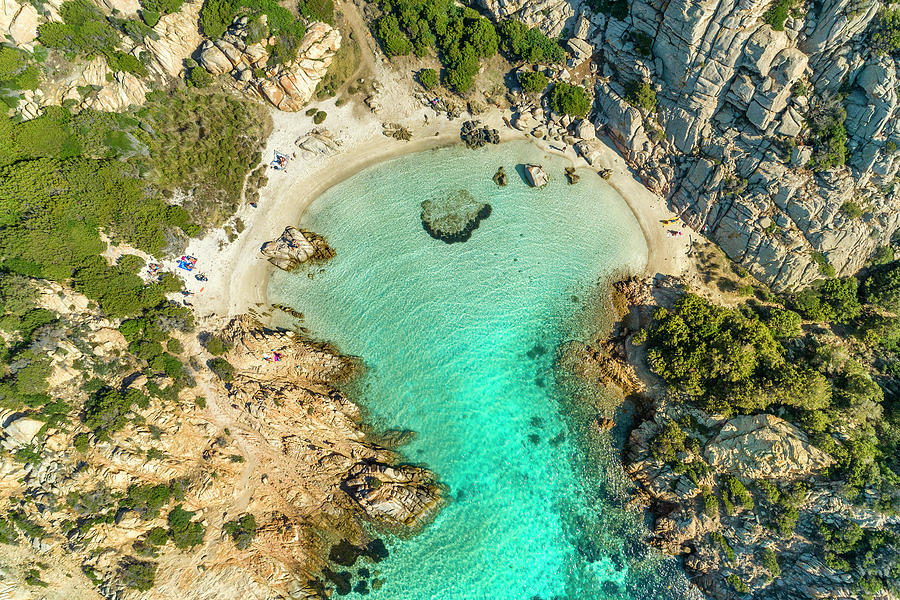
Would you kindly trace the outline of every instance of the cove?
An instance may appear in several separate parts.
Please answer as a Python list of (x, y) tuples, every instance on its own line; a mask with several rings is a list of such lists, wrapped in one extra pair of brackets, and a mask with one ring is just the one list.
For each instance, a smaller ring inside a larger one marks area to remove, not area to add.
[[(665, 598), (667, 585), (634, 567), (632, 559), (606, 550), (592, 539), (609, 527), (605, 480), (587, 467), (553, 371), (558, 345), (583, 335), (574, 316), (600, 282), (620, 271), (642, 271), (648, 252), (636, 219), (620, 196), (595, 173), (584, 170), (579, 184), (568, 186), (562, 173), (567, 162), (522, 141), (474, 151), (453, 147), (404, 156), (367, 169), (326, 191), (308, 209), (299, 225), (325, 236), (338, 255), (322, 267), (272, 274), (269, 299), (305, 313), (304, 324), (315, 337), (334, 342), (343, 353), (360, 356), (369, 369), (352, 396), (365, 407), (374, 429), (409, 429), (418, 435), (400, 450), (408, 461), (429, 467), (450, 490), (451, 501), (429, 527), (410, 539), (384, 538), (390, 555), (381, 563), (365, 565), (363, 577), (376, 570), (383, 583), (377, 590), (363, 584), (344, 597), (401, 600), (543, 600), (639, 597)], [(462, 189), (493, 208), (466, 242), (447, 244), (428, 235), (420, 220), (422, 201), (449, 196)], [(552, 178), (545, 189), (527, 188), (515, 165), (541, 162)], [(490, 179), (501, 164), (509, 175), (509, 186), (499, 187)]]

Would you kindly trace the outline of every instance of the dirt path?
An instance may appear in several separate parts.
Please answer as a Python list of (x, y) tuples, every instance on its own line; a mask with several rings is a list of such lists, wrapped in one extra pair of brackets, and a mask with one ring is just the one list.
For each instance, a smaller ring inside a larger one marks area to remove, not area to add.
[[(360, 8), (352, 1), (342, 0), (336, 3), (336, 8), (341, 12), (345, 25), (348, 25), (359, 50), (359, 63), (355, 71), (351, 74), (338, 91), (338, 96), (346, 93), (348, 87), (361, 78), (367, 78), (375, 73), (375, 42), (370, 33)], [(342, 35), (346, 37), (350, 34), (342, 31)]]

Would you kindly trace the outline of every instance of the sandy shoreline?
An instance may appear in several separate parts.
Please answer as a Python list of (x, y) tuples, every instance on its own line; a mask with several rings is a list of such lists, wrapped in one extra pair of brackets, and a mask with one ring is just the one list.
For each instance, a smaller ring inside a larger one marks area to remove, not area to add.
[[(270, 160), (276, 149), (289, 155), (298, 152), (285, 171), (268, 170), (269, 183), (261, 190), (257, 208), (243, 205), (234, 217), (243, 223), (244, 229), (233, 242), (229, 242), (223, 229), (216, 230), (191, 243), (186, 252), (198, 258), (197, 270), (206, 274), (209, 280), (201, 283), (189, 276), (185, 276), (186, 288), (194, 294), (190, 299), (198, 315), (228, 317), (267, 305), (266, 291), (272, 267), (259, 253), (261, 244), (279, 236), (286, 225), (297, 225), (308, 206), (327, 189), (372, 165), (407, 154), (453, 145), (460, 142), (459, 129), (464, 121), (473, 117), (466, 115), (452, 121), (423, 106), (413, 97), (405, 74), (385, 70), (378, 79), (385, 82), (379, 103), (386, 108), (376, 115), (356, 100), (338, 108), (333, 100), (317, 105), (330, 115), (324, 124), (342, 144), (338, 152), (329, 156), (307, 156), (295, 146), (294, 141), (315, 127), (305, 113), (282, 113), (272, 109), (273, 129), (263, 154), (263, 160)], [(675, 216), (666, 206), (664, 199), (646, 189), (632, 174), (624, 160), (614, 148), (602, 142), (601, 164), (612, 171), (609, 183), (627, 203), (641, 228), (648, 248), (647, 274), (682, 274), (690, 263), (687, 254), (691, 230), (685, 228), (683, 236), (667, 237), (667, 229), (681, 229), (680, 223), (667, 228), (659, 222)], [(575, 167), (593, 169), (568, 146), (563, 152), (549, 143), (505, 126), (502, 118), (510, 113), (493, 108), (475, 118), (501, 131), (501, 141), (528, 140), (546, 152), (566, 157)], [(382, 122), (398, 122), (414, 133), (410, 142), (399, 141), (382, 135)]]

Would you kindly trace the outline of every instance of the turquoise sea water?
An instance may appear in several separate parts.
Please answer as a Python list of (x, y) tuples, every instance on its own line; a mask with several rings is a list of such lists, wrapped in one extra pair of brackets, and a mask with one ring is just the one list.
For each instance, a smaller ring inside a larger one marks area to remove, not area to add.
[[(366, 569), (378, 571), (384, 585), (376, 591), (364, 586), (344, 597), (401, 600), (504, 600), (620, 598), (659, 598), (672, 596), (671, 564), (652, 560), (628, 537), (641, 521), (609, 503), (611, 465), (592, 463), (613, 460), (595, 452), (587, 462), (565, 399), (554, 380), (553, 369), (558, 344), (581, 335), (573, 316), (597, 282), (617, 271), (642, 269), (647, 250), (636, 220), (620, 197), (596, 173), (585, 171), (579, 184), (569, 187), (562, 176), (565, 163), (524, 142), (473, 151), (455, 147), (406, 156), (368, 169), (324, 193), (305, 214), (300, 225), (326, 236), (338, 255), (321, 270), (275, 273), (268, 288), (271, 301), (287, 304), (306, 314), (305, 324), (315, 336), (335, 342), (342, 352), (362, 357), (369, 370), (355, 393), (376, 429), (410, 429), (419, 435), (401, 451), (410, 462), (426, 465), (449, 487), (452, 501), (423, 532), (406, 540), (386, 537), (390, 557)], [(421, 201), (449, 195), (462, 188), (494, 208), (467, 242), (449, 245), (428, 236), (420, 222)], [(552, 180), (544, 190), (527, 188), (514, 167), (526, 162), (543, 162)], [(500, 164), (506, 167), (510, 185), (499, 189), (490, 179)]]

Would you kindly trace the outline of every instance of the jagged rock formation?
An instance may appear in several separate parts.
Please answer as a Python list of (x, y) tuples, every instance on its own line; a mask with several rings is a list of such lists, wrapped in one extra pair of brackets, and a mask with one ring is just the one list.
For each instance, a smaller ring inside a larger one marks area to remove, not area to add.
[(330, 248), (323, 237), (311, 232), (288, 226), (279, 238), (263, 244), (260, 251), (268, 260), (271, 264), (285, 271), (291, 271), (301, 264), (308, 261), (326, 261), (334, 256), (334, 250)]
[(343, 487), (373, 521), (392, 529), (414, 530), (419, 528), (434, 516), (443, 504), (442, 489), (435, 486), (431, 473), (424, 469), (408, 465), (395, 467), (377, 464), (360, 464), (353, 468), (343, 483)]
[[(585, 4), (554, 0), (480, 1), (497, 19), (512, 16), (555, 36), (567, 27), (572, 58), (561, 78), (592, 76), (596, 100), (593, 121), (599, 131), (609, 135), (648, 186), (664, 195), (694, 228), (708, 235), (734, 260), (777, 291), (796, 289), (829, 272), (820, 266), (823, 256), (839, 275), (855, 272), (900, 227), (895, 178), (900, 163), (894, 149), (900, 136), (900, 121), (897, 117), (897, 70), (894, 58), (877, 54), (868, 40), (883, 2), (860, 5), (849, 0), (832, 0), (804, 6), (788, 15), (783, 31), (775, 31), (761, 19), (772, 3), (767, 0), (724, 2), (636, 0), (623, 20), (591, 11)], [(812, 169), (826, 143), (818, 129), (846, 109), (847, 165)], [(647, 80), (657, 93), (655, 112), (627, 102), (629, 87)], [(512, 124), (529, 132), (546, 120), (560, 122), (543, 111), (525, 106)], [(575, 142), (590, 163), (591, 144), (557, 134), (566, 143)], [(849, 201), (862, 208), (863, 216), (840, 209)]]
[(750, 479), (771, 478), (790, 478), (820, 471), (833, 463), (833, 458), (810, 444), (806, 434), (793, 425), (772, 415), (737, 416), (725, 422), (717, 434), (704, 449), (704, 458), (717, 470), (730, 472), (734, 475)]
[[(366, 437), (358, 407), (332, 386), (354, 374), (358, 362), (291, 332), (269, 330), (248, 317), (238, 317), (221, 329), (212, 322), (201, 323), (199, 333), (171, 332), (183, 347), (182, 361), (194, 357), (190, 383), (164, 401), (153, 399), (144, 407), (132, 406), (123, 429), (106, 439), (98, 439), (74, 414), (63, 428), (18, 412), (0, 411), (0, 528), (17, 536), (18, 546), (3, 545), (4, 576), (21, 581), (24, 572), (38, 564), (48, 600), (118, 598), (149, 600), (164, 598), (296, 598), (321, 600), (335, 590), (328, 580), (330, 550), (341, 543), (365, 549), (368, 561), (384, 558), (384, 547), (361, 527), (359, 516), (400, 533), (412, 531), (434, 515), (445, 491), (425, 469), (397, 465), (400, 457)], [(41, 306), (59, 312), (61, 321), (37, 330), (34, 345), (52, 365), (49, 393), (75, 403), (85, 399), (79, 375), (114, 374), (113, 384), (155, 395), (157, 389), (172, 391), (173, 381), (164, 375), (144, 376), (127, 351), (128, 343), (111, 322), (97, 315), (85, 297), (52, 283), (41, 290)], [(164, 541), (148, 550), (148, 532), (168, 526), (166, 516), (177, 504), (194, 513), (193, 520), (205, 527), (202, 544), (188, 553)], [(201, 365), (209, 358), (198, 341), (209, 327), (229, 348), (224, 356), (234, 368), (234, 378), (226, 384)], [(119, 503), (133, 485), (169, 486), (180, 491), (157, 509)], [(123, 569), (138, 560), (155, 570), (155, 587), (143, 592), (126, 587)], [(223, 525), (244, 513), (256, 515), (256, 532), (244, 547), (237, 546)], [(21, 461), (11, 455), (40, 443), (41, 461)], [(85, 435), (90, 444), (76, 451), (75, 434)], [(370, 494), (363, 493), (375, 478), (386, 483)], [(11, 530), (7, 518), (13, 513), (22, 524)], [(262, 356), (279, 352), (279, 361), (268, 361)]]
[(422, 201), (422, 211), (420, 216), (423, 227), (430, 236), (449, 244), (459, 242), (465, 242), (470, 238), (473, 231), (478, 228), (481, 221), (489, 217), (492, 211), (490, 204), (480, 202), (476, 199), (465, 189), (460, 189), (444, 198)]
[[(267, 42), (274, 45), (274, 40), (263, 39), (253, 43), (248, 43), (248, 21), (246, 17), (239, 17), (220, 40), (204, 42), (201, 48), (199, 62), (213, 75), (231, 73), (238, 88), (254, 92), (277, 108), (284, 111), (298, 111), (310, 100), (319, 81), (324, 77), (341, 42), (341, 33), (324, 22), (316, 22), (309, 27), (299, 45), (296, 59), (283, 64), (270, 66)], [(264, 14), (258, 22), (266, 28), (266, 18)]]
[(495, 144), (499, 144), (500, 139), (498, 130), (482, 126), (479, 120), (464, 122), (461, 128), (460, 135), (461, 140), (465, 143), (468, 148), (473, 149), (481, 148), (489, 143)]

